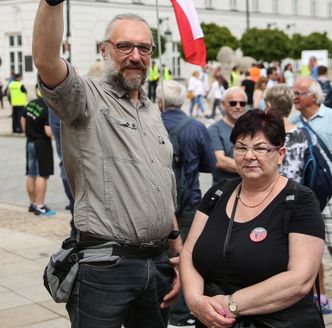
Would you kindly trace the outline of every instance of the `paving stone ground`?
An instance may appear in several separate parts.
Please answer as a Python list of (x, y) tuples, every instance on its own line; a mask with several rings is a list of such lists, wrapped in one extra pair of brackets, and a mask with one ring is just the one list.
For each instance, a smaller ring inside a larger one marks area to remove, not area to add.
[(70, 214), (64, 211), (62, 212), (58, 212), (56, 216), (52, 217), (41, 217), (28, 212), (26, 206), (0, 203), (0, 227), (17, 231), (31, 234), (47, 238), (63, 239), (69, 234), (69, 228)]

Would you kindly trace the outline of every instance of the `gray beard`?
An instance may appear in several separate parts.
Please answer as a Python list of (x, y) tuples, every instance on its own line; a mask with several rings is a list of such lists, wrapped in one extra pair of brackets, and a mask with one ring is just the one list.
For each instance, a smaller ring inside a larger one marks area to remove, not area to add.
[(120, 70), (115, 67), (114, 63), (111, 58), (106, 58), (105, 65), (104, 75), (107, 82), (111, 84), (115, 84), (127, 91), (139, 90), (144, 83), (147, 77), (147, 69), (144, 74), (137, 73), (137, 74), (131, 76), (131, 79), (126, 79), (124, 75), (120, 72)]

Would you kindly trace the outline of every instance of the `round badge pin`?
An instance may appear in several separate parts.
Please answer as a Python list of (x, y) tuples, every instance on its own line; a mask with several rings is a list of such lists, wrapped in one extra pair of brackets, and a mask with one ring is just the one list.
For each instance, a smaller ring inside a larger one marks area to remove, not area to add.
[(261, 227), (257, 227), (253, 229), (250, 234), (250, 240), (257, 243), (260, 242), (261, 242), (266, 239), (267, 235), (267, 230), (265, 228)]

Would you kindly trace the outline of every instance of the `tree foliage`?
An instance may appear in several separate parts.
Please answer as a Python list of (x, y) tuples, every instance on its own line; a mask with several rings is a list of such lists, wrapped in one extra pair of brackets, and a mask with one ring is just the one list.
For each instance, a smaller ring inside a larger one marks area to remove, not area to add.
[(239, 47), (239, 42), (237, 38), (233, 35), (227, 27), (222, 27), (212, 23), (207, 24), (203, 23), (201, 25), (204, 35), (204, 40), (206, 45), (207, 53), (207, 60), (216, 60), (217, 55), (219, 51), (222, 46), (228, 46), (235, 50)]
[[(240, 47), (245, 56), (250, 56), (259, 61), (263, 61), (270, 62), (275, 60), (279, 61), (287, 57), (297, 59), (301, 58), (301, 54), (302, 50), (315, 50), (328, 49), (330, 58), (332, 55), (332, 42), (328, 37), (326, 32), (321, 33), (317, 32), (304, 36), (298, 33), (294, 34), (291, 38), (283, 31), (276, 29), (264, 29), (252, 28), (243, 34), (240, 41), (233, 35), (227, 27), (219, 26), (214, 23), (202, 23), (201, 26), (204, 33), (204, 38), (207, 51), (207, 60), (215, 60), (219, 51), (222, 46), (229, 46), (234, 50)], [(179, 48), (182, 58), (184, 58), (182, 47)]]
[(243, 34), (240, 42), (242, 51), (244, 55), (253, 57), (258, 60), (270, 62), (274, 60), (280, 60), (288, 56), (289, 52), (289, 38), (287, 34), (280, 30), (276, 29), (262, 29), (252, 28)]
[[(156, 28), (151, 28), (151, 30), (155, 46), (156, 46), (156, 48), (152, 55), (152, 58), (156, 58), (159, 57), (158, 48), (158, 43), (159, 45), (158, 38), (158, 33)], [(166, 48), (165, 46), (166, 40), (164, 36), (162, 34), (161, 37), (161, 50), (162, 54), (164, 53)]]
[(302, 50), (321, 50), (325, 49), (329, 51), (329, 55), (332, 56), (332, 42), (328, 37), (326, 32), (323, 33), (315, 32), (305, 36), (298, 34), (294, 34), (290, 40), (290, 57), (296, 59), (301, 58), (301, 54)]
[(301, 57), (301, 53), (302, 52), (300, 51), (310, 49), (306, 47), (306, 41), (305, 39), (306, 37), (300, 34), (297, 33), (293, 35), (290, 40), (290, 50), (288, 58), (289, 57), (295, 59), (300, 59)]

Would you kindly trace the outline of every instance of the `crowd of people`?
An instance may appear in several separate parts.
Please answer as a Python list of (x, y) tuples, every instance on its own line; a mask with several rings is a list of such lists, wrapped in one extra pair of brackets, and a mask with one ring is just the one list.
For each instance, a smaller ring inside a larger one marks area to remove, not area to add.
[[(72, 216), (70, 241), (78, 243), (83, 254), (94, 248), (96, 259), (88, 263), (80, 262), (66, 306), (73, 328), (165, 327), (169, 325), (217, 328), (236, 327), (280, 327), (281, 323), (303, 328), (324, 327), (322, 314), (331, 312), (325, 289), (322, 259), (325, 242), (332, 257), (332, 201), (322, 210), (314, 192), (303, 184), (306, 153), (309, 147), (305, 126), (311, 126), (310, 136), (328, 162), (331, 171), (332, 135), (329, 127), (332, 116), (332, 109), (328, 107), (331, 90), (326, 67), (318, 66), (313, 57), (308, 65), (309, 76), (294, 76), (292, 64), (285, 65), (283, 72), (277, 64), (266, 67), (255, 62), (245, 73), (236, 65), (227, 80), (220, 67), (212, 69), (208, 66), (195, 70), (186, 85), (174, 80), (167, 66), (160, 67), (151, 58), (155, 46), (148, 23), (137, 14), (121, 14), (114, 17), (107, 26), (100, 48), (104, 63), (99, 77), (79, 75), (73, 65), (59, 56), (63, 31), (63, 1), (40, 0), (33, 31), (33, 58), (38, 71), (37, 99), (27, 102), (27, 91), (18, 75), (5, 88), (13, 109), (13, 133), (26, 132), (27, 188), (30, 203), (29, 210), (37, 215), (55, 215), (45, 203), (47, 180), (53, 173), (52, 131), (55, 139), (64, 188), (69, 200)], [(200, 172), (211, 174), (211, 188), (202, 196), (199, 180)], [(188, 97), (190, 101), (188, 113), (183, 106)], [(109, 251), (109, 256), (98, 256), (98, 249), (104, 254)], [(320, 289), (313, 287), (319, 279)], [(142, 88), (147, 80), (147, 92)], [(322, 148), (320, 140), (328, 147)]]
[[(265, 109), (264, 94), (266, 90), (277, 84), (284, 83), (292, 89), (296, 76), (293, 71), (293, 66), (290, 62), (285, 64), (282, 71), (279, 62), (274, 62), (269, 65), (265, 65), (262, 63), (254, 63), (245, 71), (238, 66), (234, 66), (228, 79), (223, 76), (221, 67), (211, 68), (208, 65), (200, 70), (192, 71), (192, 77), (188, 80), (187, 87), (188, 92), (187, 96), (190, 100), (190, 114), (199, 117), (203, 117), (204, 113), (211, 112), (205, 115), (206, 118), (215, 119), (216, 111), (218, 107), (223, 115), (224, 113), (222, 107), (220, 107), (220, 102), (222, 95), (228, 87), (240, 86), (247, 93), (247, 109), (257, 108), (261, 109)], [(300, 77), (311, 76), (318, 81), (323, 91), (324, 103), (327, 107), (332, 107), (332, 99), (331, 82), (328, 77), (328, 68), (322, 65), (318, 65), (315, 57), (311, 57), (306, 68), (308, 70), (299, 72)], [(207, 79), (207, 71), (210, 71), (210, 75)], [(195, 113), (194, 109), (196, 105), (197, 109)]]

